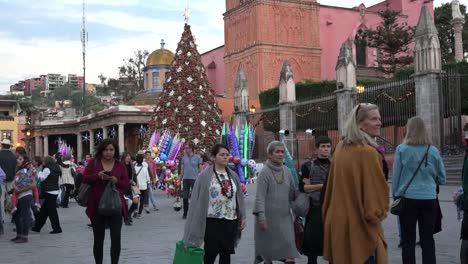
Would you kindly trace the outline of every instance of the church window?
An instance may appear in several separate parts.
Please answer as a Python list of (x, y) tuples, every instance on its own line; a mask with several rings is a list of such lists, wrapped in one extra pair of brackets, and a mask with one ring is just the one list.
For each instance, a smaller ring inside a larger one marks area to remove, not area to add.
[(356, 53), (356, 62), (357, 66), (365, 66), (367, 65), (366, 56), (367, 56), (366, 51), (367, 46), (365, 38), (363, 35), (364, 32), (361, 28), (356, 35), (355, 39)]

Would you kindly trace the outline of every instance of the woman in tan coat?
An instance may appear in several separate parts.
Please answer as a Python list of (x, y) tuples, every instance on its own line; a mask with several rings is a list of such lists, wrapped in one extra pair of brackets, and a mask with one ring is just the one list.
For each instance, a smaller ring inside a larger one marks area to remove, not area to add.
[(382, 224), (389, 208), (389, 189), (383, 171), (383, 160), (376, 148), (376, 143), (373, 138), (380, 134), (381, 122), (380, 114), (377, 106), (372, 104), (359, 104), (352, 111), (348, 119), (342, 141), (339, 142), (336, 148), (328, 177), (323, 207), (324, 229), (324, 259), (334, 264), (387, 264), (386, 246)]

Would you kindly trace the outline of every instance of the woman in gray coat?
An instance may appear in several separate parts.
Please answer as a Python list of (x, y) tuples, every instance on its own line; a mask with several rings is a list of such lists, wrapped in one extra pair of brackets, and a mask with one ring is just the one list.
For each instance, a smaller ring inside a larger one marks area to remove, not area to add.
[(229, 264), (231, 255), (235, 253), (234, 249), (237, 244), (241, 232), (245, 226), (245, 212), (244, 201), (239, 176), (227, 167), (229, 156), (229, 149), (222, 144), (218, 144), (213, 147), (211, 153), (214, 159), (214, 165), (210, 166), (199, 175), (193, 188), (190, 202), (191, 207), (188, 213), (188, 218), (185, 227), (183, 242), (188, 247), (200, 247), (203, 241), (205, 250), (204, 261), (205, 264), (213, 264), (218, 254), (220, 255), (219, 260), (219, 264)]
[(256, 216), (255, 233), (255, 253), (256, 258), (255, 263), (261, 262), (268, 263), (275, 261), (283, 260), (287, 263), (294, 263), (294, 258), (299, 256), (295, 243), (294, 230), (290, 204), (294, 193), (294, 188), (292, 176), (288, 168), (283, 165), (284, 149), (284, 144), (278, 141), (274, 141), (269, 144), (267, 149), (268, 155), (268, 160), (258, 176), (257, 183), (257, 190), (253, 214)]

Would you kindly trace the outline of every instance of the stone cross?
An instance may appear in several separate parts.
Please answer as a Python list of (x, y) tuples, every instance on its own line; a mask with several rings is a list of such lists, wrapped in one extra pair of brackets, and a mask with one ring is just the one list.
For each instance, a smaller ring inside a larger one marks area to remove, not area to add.
[(440, 149), (443, 145), (441, 131), (442, 120), (441, 109), (442, 105), (441, 98), (441, 89), (439, 79), (441, 72), (441, 54), (438, 33), (433, 20), (426, 6), (422, 6), (421, 13), (415, 34), (416, 42), (414, 51), (415, 63), (415, 73), (414, 77), (415, 83), (416, 107), (416, 114), (423, 119), (430, 134), (434, 145)]
[(452, 9), (452, 27), (454, 35), (454, 40), (455, 40), (454, 44), (455, 48), (455, 59), (458, 63), (464, 59), (463, 44), (462, 34), (463, 32), (463, 27), (465, 22), (465, 18), (463, 14), (461, 14), (459, 1), (457, 0), (453, 0), (451, 5)]

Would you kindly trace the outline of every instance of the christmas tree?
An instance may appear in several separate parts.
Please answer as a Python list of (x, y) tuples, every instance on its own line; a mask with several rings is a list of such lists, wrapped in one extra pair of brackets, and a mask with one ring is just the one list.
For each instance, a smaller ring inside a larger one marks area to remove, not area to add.
[(166, 80), (163, 91), (159, 97), (159, 101), (155, 108), (153, 116), (149, 123), (149, 127), (144, 146), (148, 145), (149, 138), (155, 130), (161, 131), (168, 130), (174, 133), (179, 133), (179, 137), (185, 139), (187, 143), (192, 143), (195, 149), (204, 152), (208, 152), (213, 145), (219, 142), (223, 122), (221, 112), (215, 99), (206, 74), (205, 68), (200, 59), (196, 44), (189, 25), (185, 24), (184, 31), (177, 48), (176, 53)]

